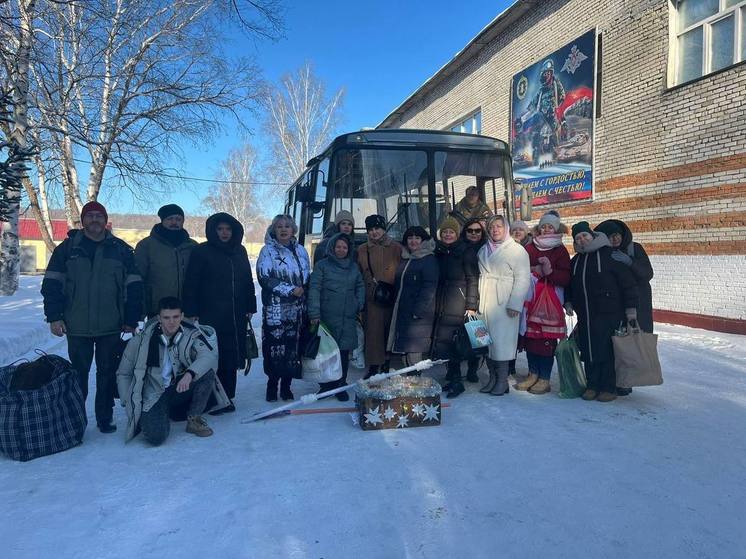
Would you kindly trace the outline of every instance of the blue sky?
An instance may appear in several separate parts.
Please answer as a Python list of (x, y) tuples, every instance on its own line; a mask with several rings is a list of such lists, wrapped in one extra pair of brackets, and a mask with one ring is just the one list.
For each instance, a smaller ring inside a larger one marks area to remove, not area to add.
[[(236, 48), (255, 56), (265, 79), (274, 80), (300, 66), (307, 60), (313, 62), (316, 72), (326, 83), (330, 91), (345, 87), (346, 96), (340, 133), (376, 125), (444, 64), (496, 16), (511, 4), (511, 0), (486, 1), (482, 0), (429, 0), (413, 2), (386, 0), (359, 2), (331, 0), (313, 2), (287, 1), (285, 38), (275, 42), (254, 42), (242, 38), (236, 41)], [(196, 148), (184, 145), (184, 161), (172, 163), (183, 175), (211, 179), (230, 150), (241, 145), (242, 139), (229, 122), (226, 132), (210, 144)], [(124, 199), (105, 200), (112, 210), (124, 212), (155, 212), (160, 205), (172, 201), (179, 203), (189, 213), (201, 213), (201, 202), (210, 184), (194, 182), (191, 187), (174, 194), (170, 200), (154, 200), (150, 206), (136, 206)], [(246, 119), (254, 131), (252, 142), (261, 149), (262, 139), (260, 126), (251, 118)], [(271, 214), (279, 208), (267, 208)]]

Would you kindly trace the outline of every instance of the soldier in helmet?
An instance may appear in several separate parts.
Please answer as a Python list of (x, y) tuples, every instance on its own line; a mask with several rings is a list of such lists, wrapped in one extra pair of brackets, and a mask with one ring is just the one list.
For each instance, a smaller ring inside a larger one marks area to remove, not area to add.
[(560, 133), (563, 122), (559, 122), (556, 113), (557, 108), (561, 105), (565, 98), (565, 90), (560, 80), (555, 75), (554, 64), (552, 60), (548, 59), (543, 63), (541, 73), (539, 89), (528, 107), (529, 111), (536, 111), (541, 114), (545, 122), (553, 136), (551, 144), (553, 148), (561, 141)]

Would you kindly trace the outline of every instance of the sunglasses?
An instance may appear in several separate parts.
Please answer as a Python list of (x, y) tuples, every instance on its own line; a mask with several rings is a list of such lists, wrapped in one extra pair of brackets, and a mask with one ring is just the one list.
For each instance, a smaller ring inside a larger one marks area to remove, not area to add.
[(473, 229), (469, 228), (465, 230), (467, 231), (465, 232), (473, 234), (478, 234), (482, 233), (482, 229)]

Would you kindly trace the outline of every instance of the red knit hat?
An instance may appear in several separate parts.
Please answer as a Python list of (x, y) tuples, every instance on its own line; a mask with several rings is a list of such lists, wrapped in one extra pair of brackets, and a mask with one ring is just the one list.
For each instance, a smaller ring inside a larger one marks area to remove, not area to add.
[(84, 205), (82, 209), (80, 214), (81, 222), (86, 214), (90, 211), (97, 211), (103, 214), (106, 221), (108, 222), (108, 214), (106, 208), (100, 203), (96, 201), (90, 201)]

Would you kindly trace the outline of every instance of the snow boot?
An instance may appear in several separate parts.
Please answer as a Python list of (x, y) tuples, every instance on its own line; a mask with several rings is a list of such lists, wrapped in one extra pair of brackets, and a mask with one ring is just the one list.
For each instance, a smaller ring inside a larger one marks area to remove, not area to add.
[(584, 391), (584, 392), (581, 397), (582, 399), (587, 401), (591, 401), (596, 399), (599, 393), (595, 390), (589, 388)]
[(496, 372), (496, 383), (490, 392), (492, 395), (501, 396), (509, 392), (508, 376), (509, 374), (508, 363), (505, 361), (493, 361)]
[(605, 403), (611, 402), (615, 400), (616, 400), (617, 396), (615, 393), (609, 392), (601, 392), (596, 399), (597, 401)]
[(453, 381), (450, 385), (450, 387), (446, 396), (448, 398), (454, 398), (458, 396), (466, 390), (463, 384), (460, 380), (456, 380), (458, 381)]
[(269, 377), (267, 381), (266, 394), (266, 402), (276, 402), (278, 399), (278, 377)]
[(543, 394), (550, 393), (551, 389), (549, 380), (545, 379), (539, 379), (534, 385), (530, 387), (528, 391), (532, 394), (538, 395)]
[(527, 378), (524, 380), (515, 384), (514, 387), (516, 390), (525, 391), (529, 390), (534, 384), (536, 384), (539, 379), (537, 374), (530, 372)]
[(632, 391), (632, 388), (630, 388), (616, 387), (616, 394), (619, 396), (625, 396), (629, 395)]
[(486, 360), (489, 373), (489, 379), (485, 385), (479, 389), (480, 393), (490, 393), (496, 384), (497, 382), (497, 377), (496, 370), (495, 366), (496, 362), (488, 358)]
[(212, 436), (213, 432), (204, 419), (200, 416), (189, 416), (187, 419), (186, 432), (193, 434), (199, 437), (207, 437)]

